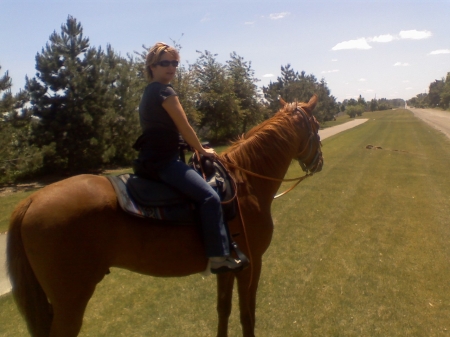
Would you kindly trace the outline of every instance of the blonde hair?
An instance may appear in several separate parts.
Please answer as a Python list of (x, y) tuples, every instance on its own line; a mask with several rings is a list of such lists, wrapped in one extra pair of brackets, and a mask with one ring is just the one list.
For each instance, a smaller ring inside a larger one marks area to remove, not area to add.
[(161, 59), (164, 53), (168, 53), (170, 54), (179, 61), (180, 57), (178, 52), (175, 48), (168, 45), (168, 44), (161, 42), (157, 42), (154, 46), (150, 48), (146, 57), (145, 69), (144, 73), (147, 80), (152, 82), (153, 78), (153, 74), (151, 68), (152, 65), (156, 65)]

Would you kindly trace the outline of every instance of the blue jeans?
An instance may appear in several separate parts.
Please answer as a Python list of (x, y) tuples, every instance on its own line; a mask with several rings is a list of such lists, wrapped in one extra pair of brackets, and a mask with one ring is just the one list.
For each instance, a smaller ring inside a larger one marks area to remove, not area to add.
[(198, 173), (188, 166), (178, 158), (171, 161), (158, 171), (159, 178), (164, 182), (180, 191), (193, 201), (199, 208), (204, 243), (207, 257), (215, 257), (230, 255), (228, 237), (223, 218), (220, 198), (214, 190)]

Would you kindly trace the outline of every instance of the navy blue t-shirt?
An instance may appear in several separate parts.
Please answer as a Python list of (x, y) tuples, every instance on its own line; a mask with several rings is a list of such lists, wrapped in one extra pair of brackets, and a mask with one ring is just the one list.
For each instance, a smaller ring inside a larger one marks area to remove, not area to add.
[(143, 132), (143, 140), (139, 155), (140, 159), (150, 160), (156, 163), (161, 162), (165, 162), (171, 159), (178, 154), (178, 147), (180, 134), (174, 122), (162, 105), (165, 99), (169, 97), (177, 94), (170, 84), (166, 85), (158, 82), (151, 82), (145, 89), (139, 107), (140, 124)]

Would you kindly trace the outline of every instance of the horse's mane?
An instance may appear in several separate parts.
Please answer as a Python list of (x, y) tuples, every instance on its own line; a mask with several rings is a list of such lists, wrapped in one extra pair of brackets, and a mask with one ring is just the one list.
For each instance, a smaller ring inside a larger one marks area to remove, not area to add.
[(274, 171), (279, 164), (287, 161), (291, 161), (295, 153), (299, 151), (300, 127), (299, 119), (302, 118), (295, 111), (297, 103), (287, 104), (269, 119), (256, 126), (232, 143), (231, 146), (222, 154), (225, 158), (235, 164), (247, 169), (258, 168), (259, 172), (268, 174)]

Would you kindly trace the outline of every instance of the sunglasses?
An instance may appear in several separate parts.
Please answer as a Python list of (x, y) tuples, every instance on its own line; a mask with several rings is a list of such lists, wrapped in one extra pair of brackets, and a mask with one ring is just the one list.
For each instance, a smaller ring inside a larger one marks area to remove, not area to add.
[(165, 60), (155, 63), (155, 65), (159, 65), (163, 67), (169, 67), (169, 65), (172, 65), (174, 67), (178, 67), (179, 63), (179, 62), (175, 60), (171, 61), (167, 60)]

